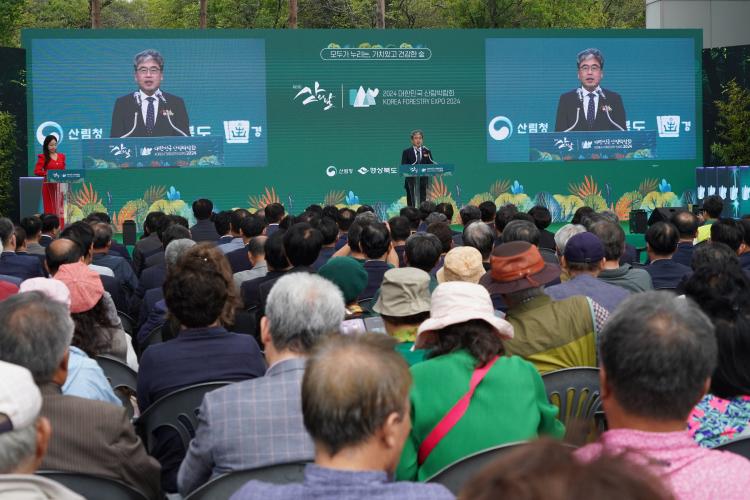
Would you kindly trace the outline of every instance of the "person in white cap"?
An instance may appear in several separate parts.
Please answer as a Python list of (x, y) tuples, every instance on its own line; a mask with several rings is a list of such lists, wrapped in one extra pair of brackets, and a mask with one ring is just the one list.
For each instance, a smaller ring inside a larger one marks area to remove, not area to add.
[(43, 499), (80, 500), (84, 498), (54, 481), (34, 474), (39, 467), (46, 452), (51, 434), (51, 426), (48, 419), (39, 415), (42, 404), (42, 397), (30, 373), (26, 368), (6, 362), (0, 361), (0, 498), (11, 498), (15, 500), (39, 500)]
[(482, 285), (456, 281), (441, 284), (433, 291), (429, 318), (419, 326), (415, 348), (433, 347), (427, 360), (410, 367), (414, 383), (410, 394), (412, 429), (403, 451), (397, 471), (397, 479), (423, 481), (453, 462), (481, 450), (506, 443), (531, 439), (540, 434), (562, 437), (565, 427), (556, 419), (558, 409), (548, 401), (543, 382), (534, 365), (516, 356), (508, 356), (503, 344), (515, 335), (511, 324), (495, 315), (489, 293)]

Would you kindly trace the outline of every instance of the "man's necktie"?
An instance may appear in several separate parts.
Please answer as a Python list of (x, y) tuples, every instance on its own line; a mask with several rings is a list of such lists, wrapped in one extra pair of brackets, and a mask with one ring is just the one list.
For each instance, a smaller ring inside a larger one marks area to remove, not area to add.
[(590, 129), (593, 125), (595, 120), (595, 93), (589, 93), (588, 96), (589, 99), (587, 109), (586, 118)]
[(422, 156), (421, 148), (417, 148), (416, 153), (417, 151), (417, 164), (421, 164)]
[(155, 125), (155, 110), (154, 105), (155, 97), (147, 97), (148, 104), (147, 108), (146, 125), (147, 130), (150, 134), (153, 130)]

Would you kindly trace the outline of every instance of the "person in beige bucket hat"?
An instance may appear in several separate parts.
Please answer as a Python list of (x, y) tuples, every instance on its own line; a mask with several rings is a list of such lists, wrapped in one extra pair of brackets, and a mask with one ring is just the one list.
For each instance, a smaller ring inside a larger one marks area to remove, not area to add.
[(453, 248), (446, 254), (443, 266), (437, 271), (436, 276), (439, 283), (454, 281), (460, 281), (472, 283), (478, 283), (480, 279), (485, 273), (481, 253), (475, 248), (467, 246), (462, 246)]
[(424, 359), (426, 351), (413, 349), (414, 343), (419, 325), (430, 316), (430, 308), (431, 300), (429, 287), (430, 283), (430, 276), (425, 271), (411, 267), (390, 269), (385, 273), (378, 298), (372, 310), (381, 315), (387, 334), (399, 341), (395, 349), (405, 358), (410, 366)]

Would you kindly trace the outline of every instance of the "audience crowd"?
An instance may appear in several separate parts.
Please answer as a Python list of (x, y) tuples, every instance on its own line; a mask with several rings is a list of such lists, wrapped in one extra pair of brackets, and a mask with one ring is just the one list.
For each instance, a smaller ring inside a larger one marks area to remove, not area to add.
[[(569, 223), (552, 232), (550, 210), (540, 205), (526, 212), (489, 202), (461, 207), (455, 218), (452, 204), (427, 202), (384, 221), (366, 204), (354, 209), (312, 205), (297, 216), (275, 202), (254, 213), (243, 209), (214, 213), (212, 201), (200, 198), (192, 204), (195, 221), (154, 211), (145, 217), (142, 236), (130, 249), (117, 241), (109, 215), (98, 212), (65, 227), (51, 214), (0, 221), (0, 498), (83, 498), (47, 474), (51, 471), (97, 476), (122, 483), (149, 499), (184, 498), (226, 473), (298, 463), (297, 482), (251, 480), (234, 493), (233, 499), (363, 498), (570, 499), (574, 498), (659, 499), (747, 498), (750, 487), (750, 462), (740, 454), (716, 449), (750, 437), (750, 218), (722, 218), (723, 199), (709, 195), (699, 216), (684, 210), (647, 227), (644, 249), (631, 246), (615, 213), (581, 207)], [(596, 424), (582, 446), (571, 437), (576, 415), (558, 413), (561, 402), (548, 396), (547, 374), (580, 367), (598, 372)], [(491, 449), (501, 457), (472, 472), (460, 493), (440, 479), (455, 464)], [(201, 402), (188, 411), (197, 422), (188, 433), (178, 425), (153, 427), (150, 422), (179, 400)], [(131, 376), (131, 385), (118, 383), (112, 367)]]

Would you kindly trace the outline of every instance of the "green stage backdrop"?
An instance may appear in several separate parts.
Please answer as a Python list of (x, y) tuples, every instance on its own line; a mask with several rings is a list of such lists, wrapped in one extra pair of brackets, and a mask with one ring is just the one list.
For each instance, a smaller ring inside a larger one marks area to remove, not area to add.
[[(85, 182), (75, 186), (68, 220), (78, 220), (93, 211), (108, 211), (118, 226), (131, 217), (140, 224), (151, 209), (192, 217), (189, 202), (199, 197), (212, 198), (217, 209), (261, 207), (274, 200), (296, 213), (312, 203), (346, 205), (372, 204), (382, 217), (395, 215), (405, 204), (403, 182), (396, 170), (412, 129), (421, 129), (436, 161), (455, 165), (455, 175), (432, 179), (429, 197), (460, 206), (492, 199), (499, 205), (511, 202), (526, 210), (538, 202), (549, 207), (556, 222), (565, 221), (584, 203), (598, 210), (609, 208), (626, 220), (630, 209), (688, 204), (694, 202), (695, 167), (702, 165), (701, 116), (701, 34), (699, 30), (324, 30), (90, 31), (28, 30), (22, 33), (29, 71), (28, 126), (30, 173), (45, 134), (55, 133), (63, 137), (58, 148), (68, 156), (68, 168), (85, 168)], [(112, 168), (87, 161), (87, 141), (109, 140), (114, 101), (137, 90), (133, 77), (133, 55), (146, 48), (158, 49), (165, 57), (162, 91), (181, 97), (190, 116), (190, 135), (218, 137), (223, 147), (223, 159), (181, 168)], [(654, 130), (655, 152), (647, 159), (530, 162), (526, 156), (531, 134), (554, 131), (559, 96), (576, 88), (576, 53), (588, 47), (600, 48), (606, 58), (601, 88), (620, 95), (627, 111), (627, 130)], [(507, 124), (508, 130), (498, 135), (497, 123)]]

